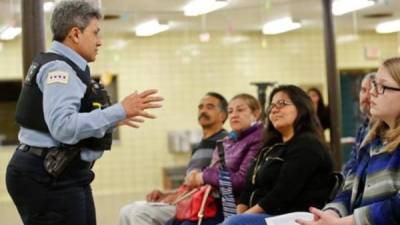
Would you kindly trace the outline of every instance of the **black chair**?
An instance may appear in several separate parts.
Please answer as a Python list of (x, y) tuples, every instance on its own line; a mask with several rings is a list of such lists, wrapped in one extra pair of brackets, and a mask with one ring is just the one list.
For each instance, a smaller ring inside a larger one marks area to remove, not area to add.
[(333, 183), (332, 187), (331, 192), (328, 198), (328, 202), (330, 202), (334, 200), (336, 196), (341, 190), (343, 188), (344, 182), (344, 177), (341, 173), (337, 172), (333, 172), (332, 175), (332, 183)]

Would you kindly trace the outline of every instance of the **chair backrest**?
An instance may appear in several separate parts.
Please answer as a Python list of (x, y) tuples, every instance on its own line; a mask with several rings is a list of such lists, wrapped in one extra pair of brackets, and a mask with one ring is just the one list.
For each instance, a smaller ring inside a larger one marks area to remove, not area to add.
[(330, 195), (329, 194), (328, 202), (330, 202), (334, 200), (336, 196), (341, 190), (343, 188), (344, 182), (344, 177), (341, 173), (337, 172), (333, 172), (332, 174), (333, 180), (333, 184)]

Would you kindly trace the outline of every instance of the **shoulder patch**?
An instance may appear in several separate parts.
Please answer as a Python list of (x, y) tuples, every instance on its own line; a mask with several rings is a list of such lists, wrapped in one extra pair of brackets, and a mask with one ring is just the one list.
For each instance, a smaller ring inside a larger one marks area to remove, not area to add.
[(52, 71), (47, 74), (47, 79), (46, 83), (48, 84), (59, 83), (66, 84), (68, 83), (69, 75), (66, 71)]

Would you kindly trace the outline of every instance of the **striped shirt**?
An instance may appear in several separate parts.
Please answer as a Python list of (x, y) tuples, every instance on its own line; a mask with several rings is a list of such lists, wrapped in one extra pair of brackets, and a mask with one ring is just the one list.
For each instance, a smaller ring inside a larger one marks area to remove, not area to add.
[(379, 225), (400, 224), (400, 197), (399, 193), (400, 187), (400, 147), (391, 153), (380, 153), (380, 149), (383, 147), (381, 140), (377, 138), (369, 144), (361, 147), (348, 171), (343, 189), (337, 196), (335, 200), (325, 206), (324, 210), (332, 209), (339, 213), (341, 217), (353, 214), (356, 225)]
[(223, 129), (209, 137), (205, 139), (202, 139), (200, 143), (193, 148), (191, 159), (188, 165), (187, 172), (188, 173), (193, 170), (198, 170), (202, 171), (205, 168), (210, 164), (212, 158), (212, 154), (216, 145), (217, 141), (224, 138), (227, 134), (226, 130)]

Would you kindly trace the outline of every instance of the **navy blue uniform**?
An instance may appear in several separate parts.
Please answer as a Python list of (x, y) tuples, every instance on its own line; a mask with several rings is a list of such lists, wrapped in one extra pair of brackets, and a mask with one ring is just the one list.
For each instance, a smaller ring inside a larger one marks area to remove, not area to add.
[[(78, 77), (76, 71), (66, 62), (59, 60), (55, 60), (42, 65), (37, 75), (35, 81), (43, 95), (43, 114), (49, 133), (21, 127), (18, 137), (21, 144), (17, 149), (8, 166), (6, 178), (7, 188), (18, 210), (25, 225), (42, 225), (46, 224), (57, 225), (96, 225), (94, 204), (90, 186), (91, 182), (94, 178), (94, 174), (90, 169), (94, 161), (100, 158), (104, 152), (82, 147), (80, 151), (80, 155), (73, 160), (59, 177), (55, 178), (44, 170), (43, 161), (46, 152), (51, 151), (62, 144), (73, 145), (84, 139), (92, 137), (101, 138), (115, 127), (118, 121), (125, 119), (126, 115), (121, 103), (116, 104), (104, 109), (98, 109), (84, 113), (80, 113), (81, 101), (88, 87)], [(65, 57), (72, 61), (78, 68), (84, 71), (87, 67), (87, 61), (73, 50), (62, 43), (54, 41), (49, 51)]]

